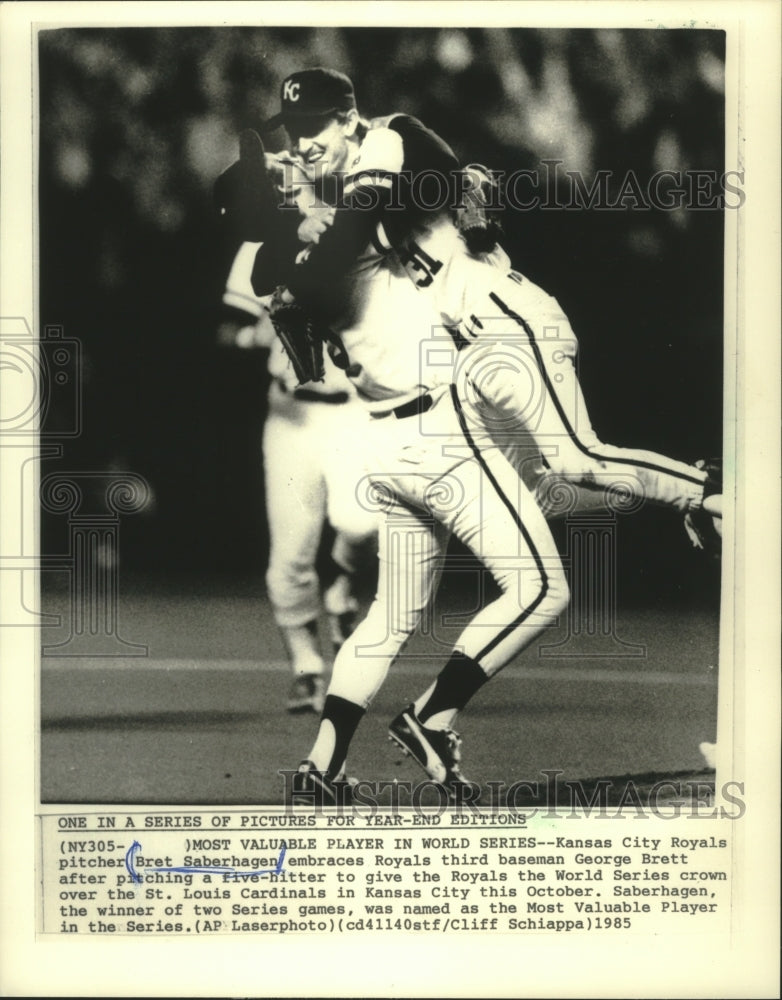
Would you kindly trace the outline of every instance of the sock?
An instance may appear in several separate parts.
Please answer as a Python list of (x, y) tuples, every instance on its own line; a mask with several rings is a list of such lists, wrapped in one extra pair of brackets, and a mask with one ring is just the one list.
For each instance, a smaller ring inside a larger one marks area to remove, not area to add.
[(451, 656), (436, 679), (434, 684), (415, 704), (415, 712), (420, 721), (425, 724), (434, 723), (430, 728), (447, 728), (457, 714), (489, 678), (478, 662), (456, 650)]
[(344, 765), (350, 743), (365, 712), (363, 707), (338, 696), (327, 695), (316, 740), (309, 758), (317, 770), (324, 772), (332, 780), (339, 775)]
[(324, 670), (324, 664), (318, 648), (318, 619), (313, 620), (297, 626), (281, 626), (280, 631), (291, 662), (293, 674), (298, 677), (307, 674), (322, 674)]

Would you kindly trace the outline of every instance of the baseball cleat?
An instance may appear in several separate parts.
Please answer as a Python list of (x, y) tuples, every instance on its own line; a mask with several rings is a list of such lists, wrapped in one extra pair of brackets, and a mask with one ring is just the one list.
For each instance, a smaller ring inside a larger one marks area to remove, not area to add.
[(348, 805), (352, 803), (352, 786), (354, 782), (345, 779), (335, 780), (329, 778), (325, 772), (318, 771), (310, 760), (305, 760), (300, 765), (293, 779), (291, 793), (291, 805), (315, 806)]
[(474, 790), (477, 786), (467, 780), (460, 770), (461, 754), (461, 737), (451, 729), (439, 730), (427, 728), (417, 719), (412, 703), (392, 721), (389, 727), (389, 739), (399, 747), (405, 755), (411, 756), (426, 772), (431, 779), (445, 788), (451, 798), (456, 798), (467, 789)]
[(287, 711), (291, 713), (301, 713), (311, 711), (317, 714), (322, 712), (325, 700), (325, 682), (322, 676), (315, 674), (304, 674), (294, 680), (289, 693), (287, 704)]

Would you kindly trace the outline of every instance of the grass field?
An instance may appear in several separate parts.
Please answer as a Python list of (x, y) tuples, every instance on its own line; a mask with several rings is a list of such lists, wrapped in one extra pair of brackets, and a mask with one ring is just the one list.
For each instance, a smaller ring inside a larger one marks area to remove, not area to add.
[[(283, 706), (291, 677), (261, 584), (234, 585), (230, 593), (215, 584), (192, 590), (157, 583), (154, 588), (133, 584), (121, 594), (118, 632), (122, 639), (147, 646), (147, 656), (54, 656), (63, 649), (49, 648), (42, 659), (40, 772), (43, 803), (282, 804), (284, 786), (277, 770), (295, 767), (308, 750), (318, 724), (315, 715), (289, 716)], [(542, 656), (538, 647), (527, 651), (480, 691), (459, 719), (465, 775), (476, 782), (540, 780), (542, 769), (560, 769), (564, 780), (584, 780), (631, 774), (702, 771), (699, 742), (715, 738), (717, 693), (717, 611), (618, 610), (615, 629), (627, 646), (616, 649), (643, 655), (597, 656), (598, 638), (584, 633)], [(387, 722), (437, 673), (447, 650), (430, 637), (416, 636), (403, 659), (396, 664), (356, 736), (349, 759), (349, 773), (365, 780), (419, 781), (424, 775), (386, 741)], [(43, 609), (61, 621), (42, 630), (47, 647), (68, 639), (70, 610), (68, 590), (55, 586), (44, 590)], [(467, 610), (470, 598), (444, 582), (435, 620)], [(542, 644), (553, 645), (569, 638), (565, 620)], [(445, 644), (459, 633), (457, 624), (439, 626), (438, 641)]]

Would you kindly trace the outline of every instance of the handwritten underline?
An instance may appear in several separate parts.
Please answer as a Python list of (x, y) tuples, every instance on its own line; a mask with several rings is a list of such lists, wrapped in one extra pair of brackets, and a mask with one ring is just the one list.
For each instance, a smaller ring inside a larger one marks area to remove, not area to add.
[[(285, 842), (282, 842), (280, 854), (274, 867), (270, 869), (242, 870), (227, 866), (191, 866), (157, 867), (146, 869), (152, 873), (211, 874), (220, 875), (225, 879), (233, 879), (264, 876), (279, 875), (282, 871), (287, 849)], [(135, 856), (143, 848), (139, 841), (134, 841), (125, 856), (125, 867), (134, 883), (143, 883), (143, 876), (137, 872), (135, 866)]]

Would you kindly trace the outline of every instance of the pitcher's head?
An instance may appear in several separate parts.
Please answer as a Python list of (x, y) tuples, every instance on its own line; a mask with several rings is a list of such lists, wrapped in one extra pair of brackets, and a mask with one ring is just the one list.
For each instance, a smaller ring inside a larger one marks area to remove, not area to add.
[(346, 169), (353, 145), (360, 141), (357, 134), (360, 123), (352, 82), (345, 74), (322, 67), (295, 72), (284, 80), (281, 87), (281, 111), (266, 123), (266, 130), (284, 126), (290, 138), (290, 150), (309, 172), (327, 176)]

